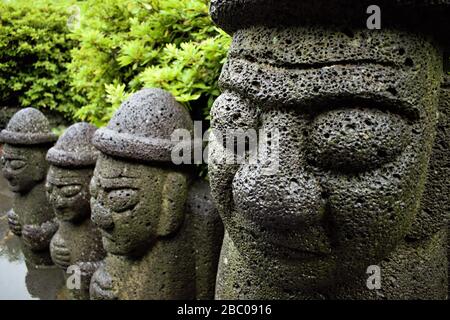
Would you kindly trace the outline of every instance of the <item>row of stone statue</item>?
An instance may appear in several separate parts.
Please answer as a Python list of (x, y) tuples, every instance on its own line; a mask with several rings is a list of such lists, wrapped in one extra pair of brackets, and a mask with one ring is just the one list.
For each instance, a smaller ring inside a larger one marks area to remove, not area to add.
[[(135, 94), (121, 106), (106, 128), (97, 130), (85, 124), (78, 124), (68, 130), (48, 153), (47, 158), (51, 164), (45, 190), (42, 182), (47, 170), (46, 150), (55, 139), (41, 115), (30, 109), (19, 112), (0, 136), (4, 143), (4, 172), (17, 196), (10, 218), (11, 228), (36, 250), (45, 249), (49, 242), (54, 262), (63, 266), (78, 263), (86, 276), (96, 270), (91, 282), (91, 298), (145, 298), (292, 299), (446, 299), (448, 291), (448, 225), (450, 182), (450, 79), (444, 68), (450, 46), (447, 38), (437, 31), (449, 29), (449, 0), (392, 1), (379, 0), (383, 19), (381, 31), (366, 29), (366, 9), (371, 3), (365, 0), (212, 0), (210, 12), (213, 20), (234, 38), (219, 81), (222, 93), (213, 105), (211, 127), (218, 132), (252, 129), (278, 133), (276, 156), (260, 154), (257, 162), (229, 163), (222, 161), (224, 153), (235, 153), (234, 144), (226, 145), (213, 134), (209, 143), (209, 175), (212, 197), (221, 219), (217, 215), (208, 196), (207, 186), (191, 181), (188, 168), (172, 166), (170, 135), (177, 128), (193, 129), (188, 113), (174, 102), (173, 97), (159, 89), (146, 89)], [(52, 203), (60, 224), (58, 230), (46, 201), (45, 192)], [(100, 263), (104, 254), (95, 225), (100, 228), (106, 258)], [(93, 225), (87, 217), (91, 209)], [(221, 221), (224, 226), (223, 243)]]
[(71, 289), (74, 298), (88, 298), (90, 285), (90, 297), (96, 299), (204, 299), (213, 297), (218, 258), (223, 236), (223, 226), (210, 198), (208, 183), (194, 179), (192, 169), (176, 167), (170, 164), (170, 133), (177, 128), (192, 130), (193, 124), (188, 112), (167, 92), (157, 89), (145, 89), (133, 95), (119, 110), (106, 128), (99, 130), (87, 123), (77, 123), (69, 127), (59, 139), (51, 132), (47, 119), (40, 111), (32, 108), (23, 109), (15, 114), (0, 135), (3, 143), (3, 173), (15, 195), (13, 208), (8, 214), (8, 222), (13, 233), (22, 238), (24, 255), (38, 264), (47, 264), (48, 249), (54, 263), (64, 269), (71, 267), (75, 275), (81, 275), (80, 288)]

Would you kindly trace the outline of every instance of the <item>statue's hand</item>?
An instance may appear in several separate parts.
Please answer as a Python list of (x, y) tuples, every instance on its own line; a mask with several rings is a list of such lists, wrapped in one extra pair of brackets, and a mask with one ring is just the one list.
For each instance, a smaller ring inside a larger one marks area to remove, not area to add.
[(93, 275), (100, 266), (104, 266), (103, 265), (102, 261), (90, 261), (88, 262), (78, 262), (77, 265), (79, 268), (80, 269), (82, 278), (85, 278), (90, 280)]
[(70, 266), (70, 250), (67, 248), (65, 243), (63, 239), (58, 236), (58, 234), (56, 234), (51, 241), (50, 245), (50, 249), (51, 257), (54, 263), (59, 266), (63, 268), (66, 268)]
[(113, 289), (112, 279), (110, 275), (105, 270), (104, 266), (101, 266), (94, 274), (91, 281), (90, 288), (90, 296), (91, 300), (114, 300), (119, 299)]
[(22, 235), (24, 243), (34, 251), (41, 251), (47, 249), (53, 236), (56, 232), (58, 228), (57, 222), (53, 221), (48, 221), (40, 225), (24, 225), (22, 231)]
[(13, 234), (18, 235), (16, 236), (21, 236), (22, 232), (22, 227), (18, 216), (14, 211), (12, 208), (7, 214), (8, 221), (9, 227)]

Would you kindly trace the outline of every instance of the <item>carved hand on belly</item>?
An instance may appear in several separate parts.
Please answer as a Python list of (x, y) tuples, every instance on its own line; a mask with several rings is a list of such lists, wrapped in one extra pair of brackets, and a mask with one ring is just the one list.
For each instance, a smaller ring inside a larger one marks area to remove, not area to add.
[(108, 272), (105, 270), (104, 266), (100, 266), (94, 274), (91, 281), (90, 288), (90, 296), (92, 300), (114, 300), (118, 299), (117, 294), (114, 292), (113, 287), (112, 279)]
[(66, 268), (70, 266), (70, 252), (65, 243), (63, 239), (57, 235), (52, 239), (52, 240), (50, 244), (50, 251), (53, 262), (59, 266), (63, 268)]
[(58, 229), (58, 224), (54, 221), (47, 221), (40, 225), (25, 225), (22, 230), (22, 234), (24, 243), (32, 249), (32, 250), (37, 251), (45, 250), (49, 245), (52, 237)]
[(7, 214), (9, 227), (13, 234), (18, 235), (16, 236), (21, 236), (22, 232), (22, 227), (18, 216), (14, 211), (12, 208)]

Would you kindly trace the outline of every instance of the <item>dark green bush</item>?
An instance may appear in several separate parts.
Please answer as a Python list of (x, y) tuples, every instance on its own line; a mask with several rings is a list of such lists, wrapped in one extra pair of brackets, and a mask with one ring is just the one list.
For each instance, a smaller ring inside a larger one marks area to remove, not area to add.
[(76, 118), (102, 125), (106, 122), (127, 95), (144, 87), (159, 87), (170, 91), (179, 101), (198, 114), (200, 110), (205, 119), (209, 114), (209, 109), (214, 99), (218, 94), (217, 81), (230, 41), (230, 37), (214, 26), (208, 14), (208, 0), (87, 0), (81, 6), (81, 25), (73, 33), (80, 42), (80, 46), (72, 51), (73, 59), (69, 68), (76, 101), (84, 106), (76, 112)]
[(70, 38), (70, 33), (67, 23), (70, 13), (66, 10), (71, 1), (59, 1), (41, 0), (25, 1), (21, 0), (9, 1), (0, 0), (0, 105), (5, 105), (25, 107), (30, 106), (34, 107), (61, 111), (70, 116), (76, 112), (76, 106), (72, 100), (68, 73), (66, 67), (71, 58), (70, 51), (77, 43)]
[(67, 0), (58, 1), (48, 0), (0, 0), (0, 104), (24, 107), (30, 106), (60, 111), (75, 121), (84, 120), (103, 126), (126, 96), (144, 87), (159, 87), (169, 91), (198, 117), (206, 118), (213, 100), (218, 94), (217, 81), (231, 38), (214, 26), (208, 16), (208, 0), (87, 0), (83, 1)]

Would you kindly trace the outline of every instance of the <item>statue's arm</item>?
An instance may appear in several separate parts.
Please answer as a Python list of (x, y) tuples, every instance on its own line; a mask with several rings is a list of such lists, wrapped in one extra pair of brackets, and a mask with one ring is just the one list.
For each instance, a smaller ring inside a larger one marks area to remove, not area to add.
[(91, 300), (115, 300), (119, 298), (113, 288), (112, 278), (106, 270), (105, 262), (101, 261), (97, 269), (94, 273), (91, 280), (90, 285), (90, 296)]
[(22, 226), (19, 220), (19, 216), (15, 213), (13, 209), (11, 209), (7, 214), (9, 228), (13, 233), (14, 234), (18, 236), (21, 236), (22, 232)]
[(22, 231), (23, 241), (33, 250), (37, 251), (44, 250), (49, 247), (53, 235), (57, 232), (58, 228), (58, 224), (56, 219), (52, 219), (43, 223), (40, 225), (23, 225)]
[(188, 213), (192, 220), (194, 228), (194, 238), (196, 271), (196, 299), (214, 299), (215, 284), (217, 269), (224, 232), (224, 228), (218, 212), (211, 197), (209, 185), (206, 181), (197, 181), (192, 186), (189, 193), (187, 207)]
[(59, 266), (63, 268), (66, 268), (70, 266), (71, 257), (70, 256), (70, 251), (67, 247), (65, 241), (60, 237), (58, 232), (56, 232), (52, 239), (50, 243), (50, 251), (51, 257), (54, 263)]

